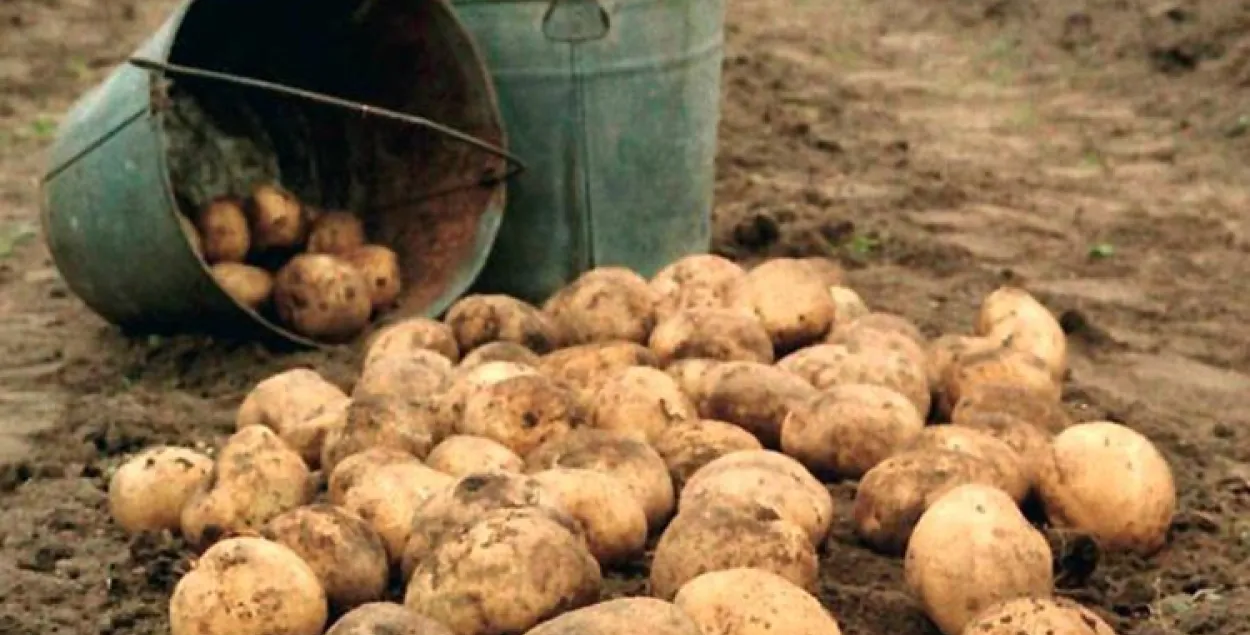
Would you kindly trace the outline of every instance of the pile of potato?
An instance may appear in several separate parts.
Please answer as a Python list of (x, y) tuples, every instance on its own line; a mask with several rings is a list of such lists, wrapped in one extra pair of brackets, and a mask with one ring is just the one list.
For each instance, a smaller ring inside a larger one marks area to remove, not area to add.
[(375, 314), (394, 305), (401, 291), (401, 276), (397, 254), (384, 245), (368, 244), (361, 218), (347, 211), (324, 211), (302, 204), (294, 195), (274, 184), (263, 184), (255, 188), (246, 200), (232, 196), (217, 197), (196, 213), (194, 219), (179, 215), (181, 225), (195, 253), (210, 266), (210, 271), (217, 284), (240, 305), (271, 316), (298, 333), (324, 342), (347, 341), (361, 332)]
[[(831, 262), (812, 259), (773, 259), (748, 270), (714, 255), (682, 258), (648, 281), (620, 267), (591, 270), (539, 307), (497, 294), (463, 297), (439, 321), (419, 318), (388, 325), (366, 344), (360, 377), (348, 391), (304, 367), (284, 371), (257, 384), (237, 410), (237, 431), (210, 457), (185, 448), (154, 447), (131, 459), (111, 477), (110, 500), (115, 520), (128, 531), (179, 531), (202, 555), (172, 593), (170, 612), (173, 635), (362, 635), (373, 633), (453, 635), (772, 635), (837, 635), (838, 621), (816, 598), (823, 546), (835, 518), (849, 518), (867, 548), (898, 557), (917, 604), (946, 635), (1113, 632), (1090, 610), (1053, 596), (1052, 552), (1041, 532), (1027, 521), (1018, 505), (1036, 495), (1053, 526), (1090, 536), (1104, 549), (1152, 554), (1164, 545), (1176, 498), (1169, 466), (1150, 441), (1124, 424), (1074, 421), (1059, 402), (1067, 358), (1065, 336), (1051, 312), (1021, 288), (1002, 287), (984, 298), (971, 333), (929, 338), (902, 316), (869, 310)], [(650, 597), (603, 600), (605, 570), (647, 559)], [(857, 481), (853, 508), (840, 510), (825, 483)]]

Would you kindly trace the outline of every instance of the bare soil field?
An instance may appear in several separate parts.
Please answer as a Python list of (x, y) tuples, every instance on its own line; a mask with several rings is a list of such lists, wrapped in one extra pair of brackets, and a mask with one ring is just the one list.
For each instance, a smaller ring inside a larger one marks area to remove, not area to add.
[[(716, 251), (745, 261), (767, 255), (837, 255), (851, 270), (851, 283), (873, 307), (909, 316), (930, 333), (968, 330), (978, 299), (1004, 280), (1024, 285), (1060, 316), (1074, 348), (1064, 401), (1080, 418), (1122, 420), (1148, 435), (1167, 453), (1182, 499), (1168, 548), (1150, 560), (1108, 556), (1092, 567), (1075, 553), (1061, 563), (1061, 593), (1091, 605), (1123, 635), (1250, 633), (1250, 4), (1231, 0), (1150, 3), (1004, 0), (738, 0), (729, 9), (716, 213)], [(155, 442), (213, 443), (232, 426), (233, 410), (251, 384), (278, 370), (312, 362), (330, 378), (350, 383), (351, 355), (315, 353), (279, 356), (257, 347), (195, 337), (128, 339), (87, 311), (59, 279), (38, 236), (38, 179), (57, 116), (160, 24), (168, 1), (7, 0), (0, 4), (0, 632), (7, 634), (167, 633), (166, 600), (189, 556), (176, 541), (126, 537), (110, 524), (104, 504), (105, 477), (123, 455)], [(849, 635), (937, 633), (903, 590), (901, 566), (859, 547), (844, 517), (825, 546), (822, 596)], [(837, 498), (849, 502), (854, 489), (839, 485)]]

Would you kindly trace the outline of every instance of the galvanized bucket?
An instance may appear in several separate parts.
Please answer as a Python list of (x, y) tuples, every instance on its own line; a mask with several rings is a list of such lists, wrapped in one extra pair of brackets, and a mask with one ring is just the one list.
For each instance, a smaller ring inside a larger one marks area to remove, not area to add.
[(72, 291), (99, 315), (131, 332), (160, 333), (197, 331), (307, 346), (320, 345), (235, 302), (216, 284), (180, 227), (179, 208), (197, 207), (224, 189), (242, 189), (259, 179), (276, 180), (313, 206), (359, 211), (372, 241), (387, 244), (399, 254), (405, 291), (389, 316), (437, 315), (468, 288), (482, 267), (497, 234), (505, 202), (505, 181), (520, 165), (507, 151), (496, 96), (477, 49), (449, 7), (440, 0), (394, 0), (384, 3), (325, 0), (194, 0), (182, 5), (130, 60), (75, 105), (61, 125), (42, 186), (44, 234), (56, 265)]

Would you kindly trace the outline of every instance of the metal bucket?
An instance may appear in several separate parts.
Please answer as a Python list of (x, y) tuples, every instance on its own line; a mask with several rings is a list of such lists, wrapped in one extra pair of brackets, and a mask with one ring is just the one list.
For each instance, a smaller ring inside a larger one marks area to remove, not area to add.
[(440, 314), (478, 276), (497, 233), (505, 202), (505, 180), (518, 165), (502, 147), (505, 141), (494, 89), (476, 48), (448, 6), (440, 0), (393, 0), (383, 3), (334, 0), (193, 0), (181, 6), (135, 55), (72, 108), (60, 128), (42, 186), (44, 234), (56, 265), (72, 291), (99, 315), (131, 332), (162, 333), (195, 331), (311, 346), (318, 344), (235, 302), (215, 282), (180, 227), (180, 209), (196, 209), (218, 194), (244, 192), (260, 180), (276, 180), (309, 205), (358, 211), (371, 241), (388, 245), (399, 255), (404, 291), (396, 307), (385, 317)]

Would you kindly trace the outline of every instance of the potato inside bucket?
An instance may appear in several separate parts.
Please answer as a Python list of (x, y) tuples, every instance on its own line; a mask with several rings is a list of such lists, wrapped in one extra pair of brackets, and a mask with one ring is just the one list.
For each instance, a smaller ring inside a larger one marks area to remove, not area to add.
[[(184, 213), (194, 215), (220, 196), (248, 197), (259, 184), (277, 183), (301, 201), (305, 223), (328, 211), (345, 210), (360, 216), (368, 243), (386, 246), (397, 254), (401, 290), (397, 299), (373, 315), (373, 321), (391, 316), (440, 313), (473, 282), (493, 242), (504, 205), (505, 157), (440, 131), (357, 109), (216, 79), (169, 72), (157, 105), (173, 193)], [(273, 83), (429, 119), (502, 149), (504, 134), (491, 83), (474, 45), (442, 0), (391, 0), (387, 2), (199, 0), (190, 4), (173, 40), (168, 63)], [(274, 270), (307, 245), (306, 235), (299, 244), (249, 252), (248, 264)], [(277, 320), (272, 307), (260, 306), (255, 316), (292, 339), (303, 339)]]

